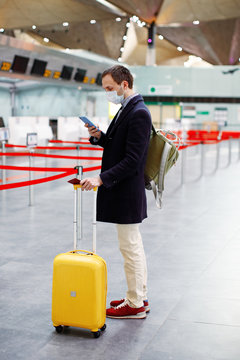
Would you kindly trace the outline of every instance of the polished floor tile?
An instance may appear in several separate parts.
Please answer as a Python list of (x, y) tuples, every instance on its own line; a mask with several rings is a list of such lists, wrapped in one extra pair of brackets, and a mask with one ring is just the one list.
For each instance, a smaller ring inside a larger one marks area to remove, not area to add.
[[(0, 193), (0, 337), (0, 360), (59, 360), (69, 358), (73, 360), (123, 360), (240, 360), (240, 240), (239, 236), (240, 230), (240, 188), (239, 184), (240, 172), (240, 163), (234, 163), (228, 168), (219, 170), (213, 176), (206, 176), (198, 180), (200, 167), (200, 152), (193, 149), (187, 153), (186, 182), (183, 186), (179, 186), (181, 181), (181, 155), (178, 164), (166, 176), (162, 210), (157, 209), (152, 192), (147, 192), (149, 217), (140, 225), (148, 264), (148, 280), (150, 312), (145, 320), (106, 320), (107, 328), (99, 339), (93, 339), (90, 331), (68, 327), (61, 335), (56, 333), (51, 321), (52, 266), (55, 255), (72, 249), (73, 239), (73, 189), (66, 179), (34, 186), (34, 206), (28, 206), (28, 188), (22, 188), (5, 191)], [(97, 253), (106, 260), (108, 269), (108, 291), (107, 302), (124, 296), (126, 289), (122, 258), (118, 247), (116, 229), (114, 224), (97, 223)], [(92, 192), (85, 192), (83, 198), (83, 236), (77, 247), (92, 250)], [(209, 147), (206, 170), (209, 174), (213, 170), (214, 153)], [(66, 161), (61, 161), (58, 166), (66, 166)]]

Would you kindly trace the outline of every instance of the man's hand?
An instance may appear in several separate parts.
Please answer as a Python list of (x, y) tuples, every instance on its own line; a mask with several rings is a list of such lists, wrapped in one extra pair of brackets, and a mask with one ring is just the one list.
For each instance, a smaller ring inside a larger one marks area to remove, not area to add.
[(98, 187), (102, 185), (103, 183), (100, 177), (101, 176), (97, 176), (97, 177), (88, 178), (81, 180), (80, 185), (81, 183), (82, 188), (80, 189), (84, 190), (88, 190), (87, 191), (91, 190), (95, 187)]
[(88, 133), (89, 131), (90, 136), (92, 136), (98, 139), (101, 137), (101, 132), (98, 128), (98, 123), (97, 126), (96, 124), (97, 128), (93, 126), (90, 127), (88, 124), (83, 125), (88, 128)]

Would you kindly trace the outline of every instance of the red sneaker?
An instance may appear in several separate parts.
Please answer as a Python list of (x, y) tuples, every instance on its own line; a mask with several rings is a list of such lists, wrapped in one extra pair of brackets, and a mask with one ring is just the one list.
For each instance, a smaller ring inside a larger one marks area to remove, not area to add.
[(110, 302), (110, 306), (112, 307), (116, 307), (123, 303), (125, 300), (126, 299), (122, 299), (120, 300), (114, 300)]
[(136, 308), (130, 307), (127, 300), (124, 300), (121, 304), (116, 307), (113, 307), (106, 310), (106, 316), (110, 318), (127, 319), (142, 319), (146, 318), (146, 312), (144, 307)]
[[(120, 300), (114, 300), (110, 302), (110, 306), (112, 307), (116, 307), (123, 303), (125, 300), (126, 299), (122, 299)], [(144, 300), (143, 303), (143, 307), (144, 305), (145, 311), (146, 313), (150, 312), (150, 308), (149, 305), (148, 300)]]

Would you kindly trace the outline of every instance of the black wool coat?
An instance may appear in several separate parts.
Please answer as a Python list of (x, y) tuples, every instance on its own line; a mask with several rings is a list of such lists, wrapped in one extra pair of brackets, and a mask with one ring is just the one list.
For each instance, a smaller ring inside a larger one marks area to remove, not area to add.
[(150, 136), (151, 126), (151, 116), (145, 104), (141, 95), (135, 95), (123, 109), (115, 123), (115, 117), (112, 121), (106, 133), (102, 133), (101, 137), (96, 143), (91, 136), (90, 141), (94, 145), (98, 144), (104, 148), (102, 162), (102, 167), (100, 175), (103, 184), (98, 188), (97, 201), (97, 221), (124, 224), (140, 223), (143, 219), (147, 217), (147, 205), (144, 180), (144, 170)]

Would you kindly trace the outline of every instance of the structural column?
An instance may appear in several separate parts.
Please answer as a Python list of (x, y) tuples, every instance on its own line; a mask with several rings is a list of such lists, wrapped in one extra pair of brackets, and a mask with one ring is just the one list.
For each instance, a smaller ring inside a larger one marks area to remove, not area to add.
[(11, 116), (15, 116), (15, 100), (16, 86), (14, 86), (10, 88), (11, 100)]
[(148, 29), (148, 42), (146, 58), (146, 65), (148, 66), (157, 64), (156, 63), (156, 56), (155, 43), (156, 27), (155, 22), (152, 22), (149, 28)]

